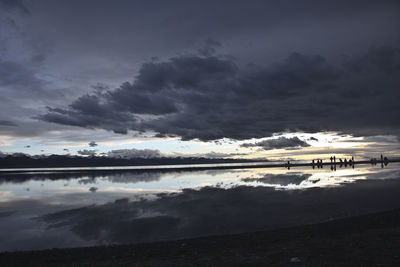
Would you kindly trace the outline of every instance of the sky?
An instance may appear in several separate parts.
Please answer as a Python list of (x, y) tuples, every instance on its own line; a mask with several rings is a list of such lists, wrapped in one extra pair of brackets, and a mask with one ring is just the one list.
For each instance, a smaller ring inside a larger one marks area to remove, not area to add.
[(347, 156), (372, 157), (384, 153), (391, 156), (400, 154), (400, 34), (400, 3), (396, 1), (207, 1), (178, 1), (32, 0), (0, 0), (0, 153), (104, 155), (126, 154), (148, 157), (189, 155), (211, 157), (286, 159), (309, 159), (317, 157), (328, 157), (332, 154)]

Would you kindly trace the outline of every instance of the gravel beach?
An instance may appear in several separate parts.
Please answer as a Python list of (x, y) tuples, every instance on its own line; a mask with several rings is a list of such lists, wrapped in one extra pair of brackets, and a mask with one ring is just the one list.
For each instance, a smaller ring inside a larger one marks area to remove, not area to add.
[(268, 231), (233, 235), (217, 236), (162, 242), (128, 245), (92, 247), (4, 253), (0, 254), (0, 266), (148, 266), (400, 266), (400, 209), (342, 219), (322, 223)]

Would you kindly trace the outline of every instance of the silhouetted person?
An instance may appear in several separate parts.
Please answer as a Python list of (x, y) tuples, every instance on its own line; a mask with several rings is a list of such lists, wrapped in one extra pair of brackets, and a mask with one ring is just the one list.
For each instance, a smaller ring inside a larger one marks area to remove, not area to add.
[(331, 155), (330, 159), (331, 165), (333, 161), (333, 157)]
[(347, 159), (344, 159), (344, 164), (346, 168), (347, 165)]
[(334, 155), (333, 159), (334, 157), (334, 164), (336, 164), (336, 157)]
[(387, 166), (389, 162), (389, 161), (387, 157), (384, 157), (384, 165)]

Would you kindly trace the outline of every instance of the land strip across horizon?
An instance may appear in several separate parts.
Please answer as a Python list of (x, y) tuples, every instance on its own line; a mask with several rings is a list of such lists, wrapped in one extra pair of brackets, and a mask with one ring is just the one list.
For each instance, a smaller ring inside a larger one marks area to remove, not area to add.
[(357, 165), (369, 164), (376, 165), (380, 164), (382, 168), (390, 163), (400, 162), (400, 157), (390, 159), (386, 158), (384, 159), (377, 159), (373, 158), (369, 160), (352, 161), (342, 162), (327, 161), (293, 162), (288, 161), (283, 163), (259, 162), (233, 163), (198, 164), (163, 165), (133, 166), (112, 166), (90, 167), (68, 167), (24, 168), (0, 168), (0, 173), (26, 173), (35, 172), (33, 173), (42, 172), (66, 172), (85, 171), (90, 172), (103, 171), (181, 171), (185, 170), (190, 171), (216, 169), (237, 169), (260, 168), (285, 168), (289, 169), (295, 167), (303, 167), (322, 168), (325, 166), (331, 166), (331, 170), (336, 170), (336, 167), (354, 167)]

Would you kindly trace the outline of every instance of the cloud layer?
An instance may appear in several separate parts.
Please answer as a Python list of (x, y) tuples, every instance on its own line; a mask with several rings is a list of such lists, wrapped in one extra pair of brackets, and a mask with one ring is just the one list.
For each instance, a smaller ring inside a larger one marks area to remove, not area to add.
[[(83, 134), (99, 135), (123, 140), (111, 132), (83, 130), (70, 125), (92, 128), (100, 128), (122, 133), (131, 130), (157, 132), (161, 135), (177, 135), (187, 139), (211, 140), (226, 136), (238, 139), (245, 139), (250, 136), (266, 136), (283, 128), (337, 128), (349, 132), (357, 130), (368, 133), (365, 121), (361, 121), (362, 127), (350, 125), (327, 118), (328, 123), (319, 119), (324, 114), (313, 114), (323, 110), (319, 99), (311, 99), (306, 91), (302, 98), (295, 94), (289, 97), (284, 93), (293, 93), (295, 83), (301, 92), (310, 78), (317, 87), (319, 81), (303, 73), (285, 76), (285, 72), (294, 73), (296, 64), (308, 72), (315, 55), (324, 55), (322, 62), (342, 74), (335, 83), (325, 77), (320, 82), (335, 87), (350, 87), (345, 92), (352, 94), (355, 86), (367, 91), (373, 79), (382, 88), (386, 87), (386, 77), (372, 74), (348, 75), (352, 66), (346, 66), (337, 55), (361, 53), (372, 45), (399, 48), (400, 38), (398, 31), (400, 6), (397, 1), (336, 1), (332, 3), (310, 0), (294, 3), (290, 1), (254, 1), (252, 5), (235, 0), (190, 2), (170, 0), (148, 3), (122, 0), (118, 5), (106, 0), (68, 1), (52, 1), (0, 0), (0, 122), (0, 135), (8, 138), (8, 143), (28, 137), (36, 137), (44, 142), (58, 134), (57, 142), (80, 141)], [(381, 125), (374, 121), (370, 128), (379, 128), (380, 133), (394, 130), (385, 119)], [(371, 60), (383, 69), (389, 70), (380, 52)], [(53, 108), (45, 121), (33, 120), (34, 116), (45, 113), (45, 106)], [(332, 105), (336, 101), (358, 105), (355, 101), (329, 97)], [(320, 92), (314, 94), (314, 98), (324, 98), (327, 92), (323, 87)], [(398, 53), (382, 53), (396, 61)], [(301, 104), (318, 106), (298, 111), (292, 109), (302, 109)], [(367, 59), (354, 65), (372, 66)], [(102, 141), (96, 135), (87, 140)], [(86, 93), (90, 94), (77, 101), (73, 101)], [(286, 56), (296, 50), (298, 56)], [(346, 85), (347, 77), (355, 83)], [(234, 55), (236, 59), (217, 55)], [(68, 113), (63, 118), (57, 111)], [(290, 87), (286, 92), (278, 87)], [(190, 56), (187, 51), (198, 51)], [(199, 75), (197, 80), (192, 78), (193, 74)], [(117, 88), (124, 80), (129, 82)], [(145, 86), (157, 89), (148, 91)], [(95, 114), (96, 109), (105, 113)], [(358, 60), (351, 56), (350, 62)], [(315, 123), (308, 122), (312, 116)], [(387, 100), (379, 97), (375, 101)], [(60, 123), (46, 123), (53, 120)], [(250, 61), (253, 66), (245, 66)]]
[(381, 134), (399, 134), (400, 125), (397, 116), (400, 110), (398, 87), (400, 83), (400, 49), (385, 47), (373, 47), (361, 55), (345, 56), (339, 64), (331, 64), (323, 57), (318, 55), (310, 56), (292, 52), (285, 60), (266, 66), (251, 65), (242, 66), (229, 56), (188, 54), (177, 56), (163, 62), (149, 62), (142, 65), (138, 74), (133, 82), (125, 82), (118, 88), (100, 93), (87, 94), (74, 101), (66, 108), (52, 107), (38, 118), (45, 121), (88, 128), (99, 128), (113, 131), (117, 133), (126, 133), (131, 130), (142, 132), (149, 131), (157, 133), (157, 136), (179, 136), (184, 140), (197, 139), (205, 141), (227, 138), (239, 140), (264, 137), (284, 131), (295, 131), (316, 132), (328, 130), (364, 135)]
[(245, 143), (240, 146), (245, 147), (259, 147), (263, 149), (263, 150), (280, 149), (297, 149), (303, 147), (309, 147), (310, 145), (306, 142), (301, 140), (297, 137), (288, 138), (286, 137), (279, 137), (279, 138), (260, 141), (261, 142), (251, 143)]

